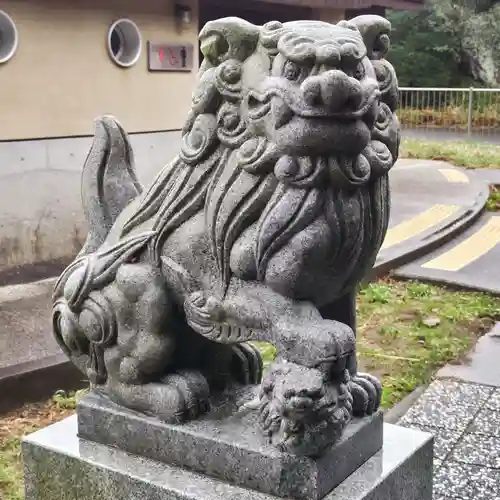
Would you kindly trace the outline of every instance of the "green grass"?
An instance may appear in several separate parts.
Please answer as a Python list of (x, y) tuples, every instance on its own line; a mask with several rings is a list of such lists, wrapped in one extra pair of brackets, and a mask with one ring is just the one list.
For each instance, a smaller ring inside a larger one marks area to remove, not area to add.
[(53, 404), (57, 409), (64, 410), (75, 410), (79, 399), (90, 391), (87, 389), (83, 389), (75, 392), (66, 393), (65, 391), (60, 391), (56, 392), (52, 399)]
[(437, 160), (446, 161), (458, 166), (472, 169), (481, 168), (493, 168), (500, 169), (500, 145), (467, 141), (447, 141), (443, 142), (433, 141), (427, 141), (416, 139), (403, 139), (401, 146), (401, 157), (429, 160)]
[[(462, 359), (475, 343), (478, 338), (492, 327), (496, 319), (500, 319), (500, 299), (481, 293), (451, 291), (442, 287), (416, 282), (400, 282), (385, 280), (363, 286), (360, 292), (357, 305), (358, 335), (358, 356), (360, 369), (377, 375), (382, 380), (384, 388), (382, 405), (385, 409), (391, 407), (416, 388), (429, 382), (438, 369), (448, 363)], [(271, 362), (275, 354), (274, 347), (261, 343), (266, 364)]]
[[(21, 484), (22, 486), (23, 476), (19, 458), (20, 438), (13, 438), (7, 439), (0, 444), (0, 492), (4, 500), (20, 500), (23, 498)], [(31, 430), (27, 428), (28, 433)]]
[(495, 212), (500, 211), (500, 188), (497, 186), (492, 186), (494, 185), (490, 186), (490, 194), (487, 201), (486, 205), (486, 209), (489, 211), (493, 211)]
[[(500, 316), (500, 299), (479, 293), (457, 292), (436, 286), (415, 282), (397, 282), (385, 280), (363, 286), (358, 298), (358, 356), (361, 369), (380, 376), (384, 386), (383, 406), (388, 409), (417, 387), (430, 381), (438, 368), (447, 363), (462, 359), (480, 336), (487, 331)], [(20, 439), (27, 434), (64, 418), (74, 412), (80, 392), (70, 394), (58, 393), (47, 403), (27, 406), (0, 419), (0, 499), (5, 500), (21, 500), (23, 496), (23, 482), (20, 449)], [(267, 366), (277, 353), (274, 347), (264, 343), (257, 343)]]
[(500, 316), (500, 299), (481, 293), (451, 291), (441, 287), (415, 282), (404, 282), (386, 281), (366, 285), (361, 291), (358, 301), (358, 352), (361, 369), (376, 374), (383, 380), (383, 406), (387, 408), (392, 406), (417, 387), (428, 383), (438, 369), (448, 363), (462, 359), (481, 335), (487, 331)]
[(45, 403), (28, 405), (17, 411), (0, 418), (0, 500), (20, 500), (24, 499), (23, 486), (23, 477), (20, 447), (22, 437), (72, 414), (76, 408), (77, 399), (87, 391), (78, 391), (67, 394), (63, 392), (59, 392), (49, 401)]

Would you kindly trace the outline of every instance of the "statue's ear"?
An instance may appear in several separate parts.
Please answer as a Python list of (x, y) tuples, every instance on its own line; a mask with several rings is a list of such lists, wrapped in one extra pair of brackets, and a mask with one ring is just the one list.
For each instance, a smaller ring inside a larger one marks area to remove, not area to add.
[(374, 60), (379, 60), (384, 58), (390, 47), (390, 43), (391, 23), (386, 19), (380, 16), (374, 15), (362, 15), (347, 21), (340, 21), (343, 23), (356, 27), (360, 32), (364, 41), (369, 59)]
[(242, 19), (234, 17), (229, 17), (208, 22), (203, 28), (200, 33), (199, 38), (203, 55), (213, 66), (217, 66), (224, 61), (230, 59), (235, 59), (242, 62), (255, 51), (259, 38), (260, 32), (260, 28)]

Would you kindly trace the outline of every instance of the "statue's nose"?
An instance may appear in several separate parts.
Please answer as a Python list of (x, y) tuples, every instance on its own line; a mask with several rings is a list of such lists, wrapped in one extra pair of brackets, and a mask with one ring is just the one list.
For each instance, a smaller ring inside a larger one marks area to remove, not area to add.
[(303, 82), (301, 87), (304, 99), (308, 105), (315, 107), (320, 107), (325, 108), (331, 112), (340, 112), (346, 110), (357, 110), (361, 105), (363, 98), (363, 92), (361, 84), (358, 81), (339, 70), (331, 70), (318, 75), (310, 76)]

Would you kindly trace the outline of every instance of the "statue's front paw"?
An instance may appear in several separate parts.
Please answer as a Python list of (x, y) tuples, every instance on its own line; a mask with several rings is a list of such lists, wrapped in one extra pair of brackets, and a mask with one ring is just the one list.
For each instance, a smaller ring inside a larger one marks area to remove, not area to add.
[(296, 323), (280, 323), (274, 335), (280, 356), (288, 361), (311, 368), (316, 368), (328, 375), (339, 374), (343, 372), (349, 357), (355, 354), (355, 336), (353, 331), (348, 325), (335, 321), (321, 319), (316, 321), (308, 321)]
[(190, 294), (184, 303), (184, 307), (188, 324), (197, 332), (203, 335), (208, 336), (218, 327), (218, 323), (223, 319), (223, 309), (219, 300), (214, 297), (209, 295), (201, 291)]
[(353, 414), (357, 417), (361, 417), (372, 414), (379, 409), (381, 403), (382, 393), (382, 386), (379, 380), (375, 377), (366, 373), (358, 373), (352, 377), (349, 383), (349, 387), (353, 400)]

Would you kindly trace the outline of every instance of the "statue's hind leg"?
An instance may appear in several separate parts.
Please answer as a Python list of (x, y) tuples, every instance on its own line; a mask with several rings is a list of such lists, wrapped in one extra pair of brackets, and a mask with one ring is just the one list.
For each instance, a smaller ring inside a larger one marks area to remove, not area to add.
[[(348, 365), (351, 378), (349, 385), (353, 399), (353, 414), (356, 416), (363, 416), (371, 414), (376, 411), (380, 407), (382, 396), (382, 386), (379, 380), (375, 376), (365, 373), (358, 372), (358, 365), (355, 353), (350, 358)], [(321, 309), (321, 313), (324, 318), (341, 322), (348, 325), (356, 335), (356, 301), (357, 289), (348, 293), (333, 303)]]
[[(159, 377), (155, 377), (150, 381), (128, 379), (122, 375), (118, 379), (112, 374), (108, 379), (105, 389), (111, 399), (124, 406), (156, 417), (170, 423), (177, 423), (197, 418), (202, 414), (208, 411), (210, 391), (208, 382), (204, 375), (198, 370), (180, 369)], [(113, 366), (112, 352), (107, 352), (108, 365)], [(136, 373), (140, 373), (140, 367), (136, 367)], [(115, 360), (123, 363), (123, 358)], [(147, 358), (143, 358), (142, 363), (147, 362)]]

